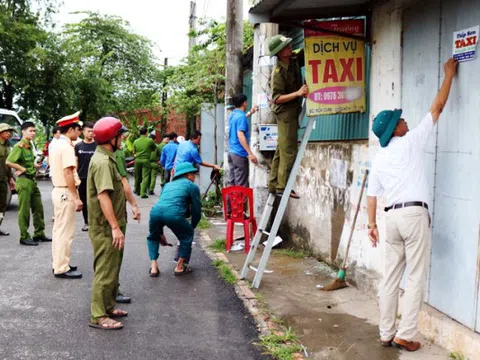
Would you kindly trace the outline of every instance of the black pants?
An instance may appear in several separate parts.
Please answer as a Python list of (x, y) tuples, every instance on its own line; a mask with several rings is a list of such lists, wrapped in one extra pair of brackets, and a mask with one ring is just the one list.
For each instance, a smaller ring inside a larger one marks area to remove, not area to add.
[(84, 220), (84, 224), (88, 224), (88, 218), (87, 199), (87, 179), (85, 178), (86, 179), (81, 179), (81, 183), (78, 188), (79, 196), (83, 204), (82, 212)]

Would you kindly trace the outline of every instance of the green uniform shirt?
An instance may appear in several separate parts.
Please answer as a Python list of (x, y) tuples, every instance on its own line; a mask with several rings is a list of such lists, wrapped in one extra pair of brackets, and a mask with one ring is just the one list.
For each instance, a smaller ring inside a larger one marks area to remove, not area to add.
[(115, 155), (117, 163), (117, 169), (119, 173), (121, 176), (126, 178), (127, 177), (126, 160), (125, 154), (123, 150), (120, 149), (115, 151)]
[(114, 153), (107, 150), (101, 146), (97, 146), (94, 154), (91, 159), (88, 175), (87, 186), (88, 219), (90, 227), (103, 227), (108, 230), (107, 233), (110, 234), (110, 228), (107, 220), (101, 209), (98, 194), (108, 190), (113, 207), (114, 212), (118, 223), (121, 228), (126, 225), (126, 216), (125, 197), (120, 175), (117, 169), (117, 161)]
[(150, 162), (153, 163), (157, 164), (158, 163), (160, 159), (160, 155), (161, 153), (159, 149), (159, 147), (160, 145), (155, 144), (155, 150), (151, 152)]
[(29, 176), (36, 176), (36, 171), (34, 165), (34, 156), (33, 149), (29, 141), (22, 138), (14, 147), (8, 156), (7, 160), (12, 163), (18, 164), (26, 169), (25, 175)]
[(133, 145), (134, 147), (135, 158), (141, 160), (150, 160), (152, 150), (153, 151), (155, 151), (156, 147), (155, 143), (154, 143), (153, 139), (147, 137), (142, 135), (139, 139), (135, 140)]
[[(278, 60), (277, 64), (272, 73), (271, 82), (272, 100), (275, 101), (278, 97), (298, 91), (302, 85), (302, 79), (301, 72), (298, 60), (296, 57), (291, 57), (288, 65), (280, 60)], [(278, 120), (287, 120), (294, 116), (298, 116), (301, 110), (302, 98), (299, 97), (286, 103), (272, 105), (272, 111), (276, 116)]]
[(4, 180), (8, 179), (12, 177), (12, 173), (10, 168), (6, 166), (6, 161), (8, 156), (10, 152), (10, 149), (9, 142), (2, 139), (0, 139), (0, 180)]

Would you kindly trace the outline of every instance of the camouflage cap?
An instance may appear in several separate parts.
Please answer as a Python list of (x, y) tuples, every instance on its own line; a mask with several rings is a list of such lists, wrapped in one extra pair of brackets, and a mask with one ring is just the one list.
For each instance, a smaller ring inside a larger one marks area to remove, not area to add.
[(0, 133), (6, 131), (12, 131), (17, 132), (17, 130), (15, 128), (8, 124), (4, 123), (0, 123)]

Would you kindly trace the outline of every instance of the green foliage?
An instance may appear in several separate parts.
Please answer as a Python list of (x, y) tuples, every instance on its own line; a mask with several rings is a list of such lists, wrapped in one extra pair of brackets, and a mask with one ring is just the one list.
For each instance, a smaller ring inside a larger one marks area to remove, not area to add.
[(211, 224), (206, 217), (202, 214), (201, 220), (199, 222), (197, 226), (197, 228), (201, 230), (205, 230), (211, 228), (212, 225)]
[(274, 254), (286, 256), (298, 259), (304, 258), (313, 256), (312, 255), (312, 253), (307, 251), (292, 249), (274, 249)]
[(226, 281), (227, 282), (233, 285), (236, 284), (236, 278), (232, 271), (229, 267), (224, 261), (217, 259), (212, 262), (212, 265), (216, 267), (219, 273), (220, 277)]
[(260, 336), (260, 345), (265, 348), (265, 353), (266, 353), (272, 356), (276, 359), (283, 360), (289, 360), (294, 359), (294, 354), (302, 351), (302, 346), (298, 343), (298, 339), (293, 332), (291, 328), (287, 328), (283, 333), (273, 333), (269, 335)]
[(464, 355), (458, 352), (450, 352), (449, 354), (449, 358), (453, 360), (468, 360)]
[(225, 252), (226, 246), (226, 240), (224, 239), (216, 239), (214, 242), (209, 245), (208, 244), (208, 248), (216, 252)]

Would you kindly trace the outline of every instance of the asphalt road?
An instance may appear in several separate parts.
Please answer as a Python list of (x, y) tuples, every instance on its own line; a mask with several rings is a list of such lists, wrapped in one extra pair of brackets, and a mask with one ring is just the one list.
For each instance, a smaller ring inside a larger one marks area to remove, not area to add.
[[(149, 210), (159, 197), (153, 196), (145, 200), (138, 199), (143, 217), (141, 224), (129, 222), (126, 236), (127, 242), (121, 275), (122, 293), (133, 297), (133, 303), (118, 307), (129, 311), (129, 315), (124, 321), (124, 329), (117, 331), (106, 331), (88, 328), (92, 275), (92, 248), (88, 235), (80, 230), (82, 225), (81, 215), (77, 213), (77, 232), (72, 248), (72, 264), (78, 266), (83, 275), (83, 280), (55, 279), (51, 271), (51, 243), (42, 243), (37, 247), (20, 246), (17, 219), (17, 198), (14, 196), (2, 228), (10, 232), (10, 237), (0, 237), (0, 359), (46, 359), (50, 360), (75, 359), (182, 359), (218, 360), (237, 359), (242, 360), (263, 358), (261, 350), (253, 344), (259, 339), (253, 320), (237, 297), (232, 287), (219, 278), (209, 259), (198, 245), (194, 246), (192, 258), (193, 273), (184, 277), (173, 277), (174, 248), (162, 249), (159, 261), (161, 276), (153, 279), (148, 276), (149, 263), (146, 240)], [(40, 181), (48, 236), (51, 236), (52, 221), (51, 186), (50, 181)], [(168, 231), (167, 236), (170, 242), (175, 243), (174, 235)]]

